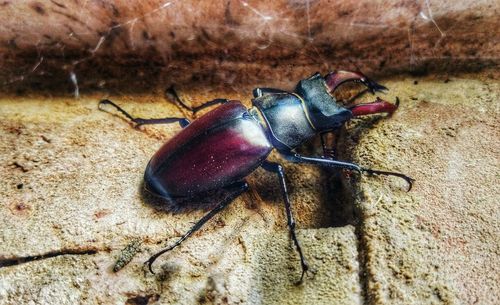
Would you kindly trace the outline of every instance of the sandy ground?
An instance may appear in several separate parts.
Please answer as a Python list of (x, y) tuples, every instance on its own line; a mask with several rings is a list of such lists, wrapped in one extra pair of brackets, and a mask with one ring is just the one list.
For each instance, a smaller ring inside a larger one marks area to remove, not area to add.
[[(97, 102), (104, 94), (82, 94), (79, 99), (37, 95), (7, 96), (0, 99), (0, 303), (118, 303), (139, 304), (156, 303), (333, 304), (496, 304), (499, 297), (498, 201), (499, 109), (499, 82), (495, 74), (486, 73), (414, 78), (405, 76), (382, 81), (391, 89), (385, 99), (401, 98), (401, 108), (390, 118), (372, 118), (350, 123), (344, 132), (341, 155), (367, 166), (401, 171), (417, 179), (414, 189), (407, 194), (404, 183), (392, 178), (363, 177), (360, 181), (342, 174), (345, 191), (335, 181), (336, 173), (314, 167), (289, 164), (273, 154), (272, 159), (284, 162), (301, 239), (307, 257), (315, 270), (301, 286), (293, 285), (300, 275), (300, 265), (288, 237), (283, 205), (279, 193), (277, 178), (259, 169), (248, 178), (252, 188), (178, 249), (162, 258), (157, 265), (158, 275), (149, 274), (141, 264), (154, 252), (177, 238), (204, 213), (172, 214), (157, 208), (141, 191), (142, 175), (149, 158), (162, 143), (181, 129), (175, 125), (146, 127), (136, 130), (124, 119), (97, 110)], [(148, 95), (119, 95), (110, 97), (132, 113), (145, 117), (178, 116), (184, 113), (161, 94), (154, 92)], [(194, 103), (217, 97), (237, 98), (248, 104), (252, 93), (204, 92), (184, 88), (181, 95)], [(130, 264), (115, 274), (111, 270), (122, 249), (134, 239), (142, 240), (141, 250)], [(312, 154), (319, 153), (316, 140), (303, 150)]]

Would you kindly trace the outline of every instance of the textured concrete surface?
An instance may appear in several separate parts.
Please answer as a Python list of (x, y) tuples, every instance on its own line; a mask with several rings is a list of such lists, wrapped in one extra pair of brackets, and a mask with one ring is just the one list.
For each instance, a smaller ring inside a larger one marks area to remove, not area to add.
[[(154, 276), (144, 270), (142, 264), (153, 252), (174, 241), (203, 215), (202, 211), (175, 215), (155, 208), (141, 193), (142, 174), (149, 158), (162, 143), (180, 129), (178, 125), (146, 127), (136, 131), (122, 118), (97, 110), (98, 95), (79, 99), (29, 96), (7, 97), (0, 100), (1, 127), (0, 155), (1, 159), (0, 184), (0, 304), (45, 303), (122, 303), (141, 304), (141, 300), (186, 304), (200, 303), (299, 304), (309, 301), (320, 304), (360, 304), (362, 300), (356, 239), (353, 226), (343, 223), (341, 228), (329, 228), (339, 216), (325, 192), (330, 189), (324, 172), (313, 167), (286, 166), (299, 233), (306, 255), (316, 272), (301, 286), (293, 285), (300, 278), (300, 264), (289, 240), (277, 178), (261, 170), (249, 177), (252, 188), (177, 250), (159, 260), (156, 270), (165, 270), (163, 275)], [(178, 108), (160, 96), (111, 97), (132, 113), (147, 117), (183, 115)], [(112, 273), (113, 265), (123, 248), (136, 238), (143, 240), (143, 251), (118, 273)], [(194, 93), (185, 95), (204, 101), (211, 96)]]
[(500, 299), (499, 228), (500, 211), (499, 197), (500, 115), (500, 88), (498, 75), (485, 73), (477, 75), (440, 76), (420, 78), (406, 77), (383, 82), (391, 89), (388, 95), (389, 99), (401, 98), (401, 107), (392, 118), (380, 121), (368, 120), (350, 125), (350, 136), (346, 141), (345, 151), (355, 160), (368, 166), (396, 170), (407, 174), (416, 179), (412, 192), (404, 193), (405, 185), (396, 179), (364, 178), (355, 193), (356, 203), (360, 209), (360, 234), (368, 304), (498, 304)]
[(149, 253), (141, 253), (126, 267), (116, 274), (111, 271), (117, 249), (90, 255), (63, 255), (4, 268), (0, 271), (0, 304), (73, 304), (77, 303), (96, 304), (207, 304), (300, 304), (308, 303), (321, 304), (361, 304), (357, 257), (353, 227), (334, 229), (315, 229), (301, 230), (299, 234), (311, 263), (316, 269), (315, 276), (299, 286), (294, 285), (299, 276), (297, 268), (298, 261), (290, 250), (290, 244), (286, 232), (253, 234), (242, 228), (245, 222), (240, 220), (240, 227), (228, 228), (229, 234), (224, 235), (219, 232), (205, 234), (185, 247), (177, 254), (170, 256), (163, 268), (164, 272), (154, 276), (144, 269), (142, 262), (147, 259)]
[[(285, 164), (301, 240), (307, 257), (315, 270), (301, 287), (293, 285), (300, 275), (298, 259), (288, 238), (283, 206), (275, 177), (260, 170), (248, 177), (252, 188), (189, 240), (156, 264), (157, 275), (148, 274), (142, 264), (153, 252), (174, 241), (201, 216), (202, 212), (174, 215), (159, 209), (140, 193), (144, 167), (152, 153), (179, 129), (177, 125), (145, 127), (135, 131), (124, 118), (97, 111), (97, 101), (103, 95), (83, 96), (79, 99), (35, 95), (5, 96), (0, 100), (0, 304), (65, 303), (190, 304), (194, 303), (233, 304), (497, 304), (499, 297), (498, 157), (499, 153), (499, 79), (497, 74), (487, 72), (482, 74), (447, 75), (417, 78), (404, 76), (383, 81), (391, 90), (384, 98), (393, 101), (397, 95), (401, 100), (401, 107), (391, 118), (373, 117), (350, 123), (341, 142), (343, 156), (367, 166), (404, 172), (417, 180), (413, 190), (407, 194), (405, 184), (394, 178), (344, 176), (346, 189), (352, 192), (356, 208), (354, 217), (349, 202), (338, 203), (340, 196), (332, 180), (332, 173), (314, 167)], [(132, 113), (145, 117), (178, 116), (183, 113), (158, 92), (145, 96), (114, 96), (110, 97)], [(141, 252), (117, 274), (112, 269), (122, 249), (136, 238), (143, 240)], [(223, 96), (248, 101), (249, 95), (183, 90), (182, 96), (192, 102)], [(310, 144), (304, 150), (311, 154), (319, 151)]]

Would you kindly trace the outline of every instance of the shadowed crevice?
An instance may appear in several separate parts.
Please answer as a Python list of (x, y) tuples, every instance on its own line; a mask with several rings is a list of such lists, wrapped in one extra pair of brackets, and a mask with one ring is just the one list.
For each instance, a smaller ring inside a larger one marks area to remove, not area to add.
[[(358, 222), (355, 228), (355, 234), (357, 238), (356, 244), (357, 250), (359, 269), (359, 278), (361, 290), (361, 295), (363, 302), (363, 304), (367, 305), (372, 304), (369, 293), (369, 281), (367, 260), (367, 247), (365, 238), (363, 232), (363, 222), (358, 215)], [(359, 215), (360, 212), (357, 208), (355, 212)], [(354, 205), (354, 196), (352, 199)]]
[[(370, 291), (369, 287), (370, 277), (368, 262), (366, 238), (364, 234), (364, 213), (356, 199), (356, 194), (361, 190), (362, 186), (358, 175), (351, 177), (340, 176), (340, 181), (342, 198), (344, 206), (350, 206), (352, 215), (351, 223), (355, 228), (357, 255), (357, 259), (359, 266), (359, 281), (361, 297), (363, 304), (367, 305), (374, 304), (370, 296)], [(340, 158), (344, 160), (353, 160), (353, 146), (357, 144), (363, 133), (370, 129), (375, 128), (377, 123), (386, 118), (386, 116), (369, 116), (371, 117), (360, 118), (355, 121), (340, 137), (338, 149)]]

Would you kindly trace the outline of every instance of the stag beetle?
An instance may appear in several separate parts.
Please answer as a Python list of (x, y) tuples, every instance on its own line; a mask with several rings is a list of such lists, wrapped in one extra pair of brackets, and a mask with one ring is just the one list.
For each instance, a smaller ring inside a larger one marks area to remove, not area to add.
[[(146, 262), (151, 272), (153, 263), (160, 255), (173, 249), (179, 245), (248, 188), (244, 178), (260, 167), (274, 173), (278, 176), (284, 201), (290, 234), (300, 258), (302, 271), (301, 282), (308, 267), (295, 231), (295, 223), (291, 208), (283, 167), (277, 163), (265, 160), (274, 148), (288, 161), (340, 168), (360, 173), (397, 176), (407, 181), (410, 191), (413, 179), (401, 173), (382, 171), (365, 168), (356, 164), (335, 160), (327, 155), (324, 147), (324, 157), (309, 157), (298, 154), (294, 149), (313, 136), (336, 130), (353, 117), (378, 113), (392, 113), (397, 109), (398, 103), (392, 104), (380, 99), (370, 103), (344, 106), (336, 101), (332, 94), (342, 84), (349, 81), (361, 83), (372, 93), (388, 89), (359, 72), (335, 71), (323, 76), (317, 73), (299, 82), (294, 93), (272, 88), (257, 88), (253, 90), (252, 107), (248, 109), (238, 100), (216, 99), (196, 107), (189, 107), (175, 94), (176, 98), (181, 105), (194, 113), (206, 107), (218, 104), (222, 104), (191, 123), (188, 119), (171, 117), (155, 119), (135, 118), (109, 100), (102, 100), (99, 104), (99, 109), (103, 110), (102, 106), (110, 104), (138, 126), (148, 124), (157, 124), (178, 122), (183, 129), (156, 152), (147, 165), (144, 176), (145, 189), (163, 200), (170, 211), (181, 211), (189, 208), (210, 209), (193, 227), (171, 246), (155, 254)], [(209, 206), (195, 203), (197, 198), (204, 198), (212, 191), (222, 190), (226, 193), (219, 202), (213, 203)]]

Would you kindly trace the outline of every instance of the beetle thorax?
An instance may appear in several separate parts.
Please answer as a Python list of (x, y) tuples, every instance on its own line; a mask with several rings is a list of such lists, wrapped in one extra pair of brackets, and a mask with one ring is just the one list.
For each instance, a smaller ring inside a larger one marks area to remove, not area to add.
[(299, 95), (292, 93), (281, 93), (277, 94), (271, 94), (256, 98), (253, 101), (254, 106), (249, 112), (257, 115), (259, 119), (263, 124), (273, 145), (279, 150), (289, 150), (298, 146), (308, 139), (315, 135), (316, 131), (309, 118), (303, 100)]

